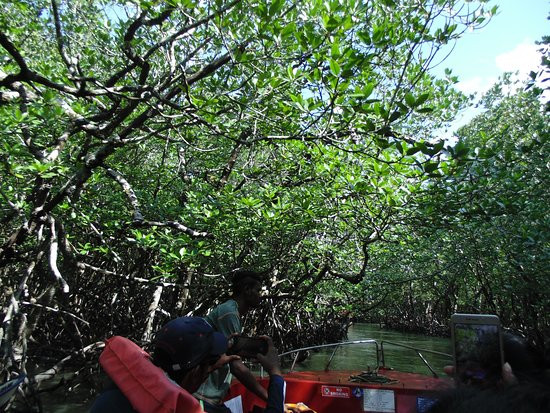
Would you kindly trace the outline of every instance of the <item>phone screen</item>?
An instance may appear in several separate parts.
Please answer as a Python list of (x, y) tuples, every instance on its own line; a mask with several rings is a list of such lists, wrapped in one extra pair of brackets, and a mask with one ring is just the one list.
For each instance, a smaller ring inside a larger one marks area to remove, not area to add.
[(456, 374), (458, 379), (463, 383), (474, 384), (486, 384), (493, 383), (499, 380), (501, 376), (502, 366), (502, 356), (499, 326), (494, 324), (484, 324), (456, 323), (454, 326)]

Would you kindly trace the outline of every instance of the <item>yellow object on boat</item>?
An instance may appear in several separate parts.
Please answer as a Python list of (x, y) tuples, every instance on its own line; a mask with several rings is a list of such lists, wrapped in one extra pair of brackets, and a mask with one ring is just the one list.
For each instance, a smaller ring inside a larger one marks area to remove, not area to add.
[(300, 402), (295, 404), (293, 403), (285, 403), (285, 413), (318, 413), (313, 410), (303, 403)]

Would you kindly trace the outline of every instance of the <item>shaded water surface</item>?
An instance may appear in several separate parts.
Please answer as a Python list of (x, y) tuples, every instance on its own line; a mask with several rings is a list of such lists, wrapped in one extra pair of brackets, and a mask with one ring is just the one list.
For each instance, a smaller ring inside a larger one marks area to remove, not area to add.
[[(388, 330), (384, 330), (373, 324), (356, 323), (352, 325), (348, 331), (348, 340), (374, 339), (379, 343), (384, 342), (384, 353), (386, 366), (402, 371), (430, 374), (429, 370), (415, 351), (389, 344), (389, 342), (401, 343), (418, 349), (435, 351), (450, 354), (452, 353), (450, 338), (430, 337), (416, 334), (404, 333)], [(358, 344), (338, 347), (330, 364), (330, 370), (346, 369), (355, 370), (364, 370), (376, 367), (376, 348), (374, 344)], [(323, 349), (317, 352), (312, 352), (307, 360), (296, 365), (295, 370), (323, 370), (333, 353), (333, 349)], [(450, 364), (451, 358), (420, 351), (425, 358), (436, 372), (438, 374), (443, 374), (442, 370), (443, 366)]]

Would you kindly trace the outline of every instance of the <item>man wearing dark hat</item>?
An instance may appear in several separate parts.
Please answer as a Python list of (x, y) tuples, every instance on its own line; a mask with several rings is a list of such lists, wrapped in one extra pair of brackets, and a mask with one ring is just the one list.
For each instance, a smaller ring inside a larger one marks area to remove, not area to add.
[[(168, 411), (175, 412), (199, 412), (203, 409), (191, 394), (197, 390), (211, 372), (228, 363), (239, 359), (237, 355), (225, 356), (228, 341), (224, 335), (215, 331), (204, 319), (197, 317), (180, 317), (169, 322), (158, 331), (153, 342), (154, 347), (151, 360), (146, 353), (128, 339), (117, 336), (107, 340), (105, 349), (100, 357), (100, 364), (114, 383), (96, 399), (90, 413), (129, 412), (151, 413)], [(258, 360), (270, 375), (269, 394), (266, 412), (283, 413), (284, 393), (284, 381), (281, 376), (277, 352), (270, 339), (266, 337), (268, 344), (268, 352), (265, 356), (258, 353)]]
[[(262, 277), (259, 273), (246, 270), (238, 270), (233, 273), (232, 287), (233, 293), (231, 298), (213, 309), (206, 317), (207, 322), (218, 332), (222, 332), (228, 339), (232, 334), (242, 334), (242, 318), (251, 310), (259, 306), (261, 301)], [(196, 397), (203, 401), (205, 411), (209, 413), (228, 413), (229, 409), (224, 406), (223, 401), (228, 391), (233, 375), (250, 391), (266, 401), (268, 395), (266, 389), (261, 386), (246, 366), (238, 359), (213, 372), (195, 394)]]

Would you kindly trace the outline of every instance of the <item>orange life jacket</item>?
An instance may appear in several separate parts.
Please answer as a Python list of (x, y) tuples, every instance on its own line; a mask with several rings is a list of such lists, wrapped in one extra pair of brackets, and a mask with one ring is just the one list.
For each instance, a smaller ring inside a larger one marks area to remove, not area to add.
[(170, 380), (163, 370), (152, 364), (149, 354), (129, 339), (119, 336), (115, 336), (106, 340), (106, 345), (99, 359), (101, 365), (105, 371), (130, 402), (134, 409), (140, 413), (202, 413), (203, 411), (198, 401), (188, 392)]

